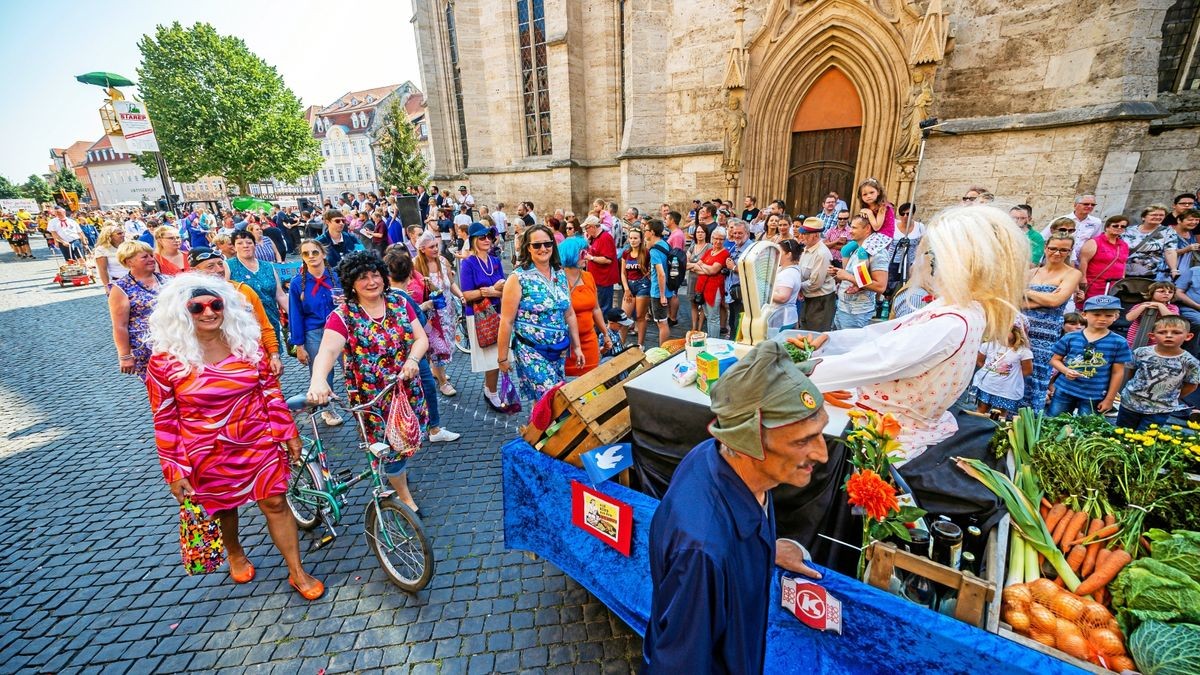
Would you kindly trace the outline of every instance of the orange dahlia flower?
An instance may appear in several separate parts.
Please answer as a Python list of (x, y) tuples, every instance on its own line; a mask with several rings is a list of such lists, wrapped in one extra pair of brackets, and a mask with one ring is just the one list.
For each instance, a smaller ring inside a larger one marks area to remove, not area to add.
[(851, 474), (846, 486), (850, 504), (861, 507), (869, 518), (882, 522), (892, 510), (899, 510), (895, 488), (884, 480), (872, 470), (865, 470)]

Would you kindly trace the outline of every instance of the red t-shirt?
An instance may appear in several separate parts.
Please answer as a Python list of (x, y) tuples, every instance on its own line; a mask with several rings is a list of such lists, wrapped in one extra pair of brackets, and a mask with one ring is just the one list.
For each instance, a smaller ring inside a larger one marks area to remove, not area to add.
[(587, 271), (592, 274), (598, 286), (612, 286), (620, 281), (620, 270), (617, 262), (618, 258), (614, 239), (608, 232), (602, 230), (591, 243), (587, 250), (593, 256), (608, 258), (610, 262), (606, 264), (601, 264), (594, 261), (588, 261)]
[[(326, 323), (325, 328), (336, 332), (345, 338), (348, 338), (348, 328), (339, 313), (335, 310), (329, 314)], [(412, 305), (405, 301), (404, 306), (409, 322), (416, 324), (417, 316)], [(372, 318), (373, 321), (382, 322), (384, 317), (377, 318), (379, 319)]]

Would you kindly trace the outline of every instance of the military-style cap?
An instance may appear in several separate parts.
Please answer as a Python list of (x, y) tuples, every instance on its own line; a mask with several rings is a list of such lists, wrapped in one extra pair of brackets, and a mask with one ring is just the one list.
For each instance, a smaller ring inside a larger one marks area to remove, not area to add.
[(768, 341), (758, 345), (732, 366), (714, 383), (711, 395), (711, 409), (717, 418), (709, 427), (710, 434), (733, 450), (760, 459), (764, 458), (765, 452), (762, 441), (762, 428), (776, 428), (807, 419), (823, 408), (823, 399), (819, 390), (807, 376), (816, 362), (794, 363), (781, 343)]

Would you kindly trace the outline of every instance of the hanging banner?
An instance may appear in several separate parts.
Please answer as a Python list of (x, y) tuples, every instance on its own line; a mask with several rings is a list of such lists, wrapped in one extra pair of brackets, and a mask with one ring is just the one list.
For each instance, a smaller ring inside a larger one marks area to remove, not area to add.
[(144, 152), (159, 152), (159, 147), (150, 120), (143, 103), (136, 101), (123, 100), (112, 102), (127, 146), (130, 153), (137, 154)]

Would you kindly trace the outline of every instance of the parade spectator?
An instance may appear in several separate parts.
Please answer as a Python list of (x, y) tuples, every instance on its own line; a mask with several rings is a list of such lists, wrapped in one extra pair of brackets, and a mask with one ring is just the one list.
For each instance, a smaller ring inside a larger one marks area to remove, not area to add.
[(743, 210), (740, 217), (744, 222), (751, 223), (756, 220), (761, 210), (756, 206), (757, 202), (756, 197), (752, 195), (745, 195), (743, 203)]
[(837, 225), (837, 197), (832, 193), (828, 193), (822, 201), (821, 210), (814, 216), (821, 221), (823, 227), (822, 232), (827, 231)]
[(98, 240), (94, 253), (100, 283), (105, 287), (106, 291), (111, 288), (113, 282), (127, 275), (129, 271), (120, 262), (118, 258), (118, 249), (125, 239), (124, 229), (110, 221), (101, 231)]
[(1166, 426), (1170, 416), (1185, 408), (1182, 400), (1196, 390), (1200, 380), (1200, 361), (1181, 347), (1191, 339), (1188, 322), (1177, 315), (1158, 318), (1154, 325), (1155, 343), (1135, 349), (1128, 367), (1133, 373), (1121, 393), (1121, 403), (1115, 425), (1141, 431), (1153, 425)]
[(669, 301), (673, 294), (667, 285), (666, 269), (668, 264), (670, 251), (664, 240), (665, 228), (661, 221), (653, 220), (644, 229), (645, 245), (648, 249), (649, 261), (650, 295), (647, 314), (649, 319), (654, 321), (658, 329), (658, 345), (665, 343), (669, 336)]
[(1026, 331), (1033, 356), (1033, 366), (1029, 389), (1026, 393), (1026, 403), (1036, 412), (1041, 412), (1045, 405), (1050, 378), (1054, 371), (1050, 363), (1053, 353), (1053, 348), (1062, 331), (1064, 309), (1079, 285), (1083, 275), (1068, 263), (1074, 248), (1071, 236), (1062, 232), (1053, 232), (1045, 246), (1043, 263), (1028, 273), (1022, 312), (1027, 324)]
[(770, 300), (770, 306), (780, 315), (771, 319), (771, 327), (783, 330), (795, 328), (799, 318), (797, 303), (802, 291), (802, 274), (799, 262), (804, 246), (794, 240), (790, 239), (780, 243), (781, 253)]
[(228, 553), (231, 580), (243, 584), (255, 579), (255, 570), (240, 542), (237, 508), (252, 501), (257, 502), (266, 519), (270, 536), (287, 563), (289, 584), (306, 600), (315, 600), (324, 594), (324, 585), (305, 571), (300, 559), (297, 526), (284, 497), (291, 475), (289, 460), (299, 462), (302, 444), (276, 377), (271, 374), (259, 340), (259, 332), (247, 305), (230, 285), (211, 276), (193, 273), (181, 275), (165, 286), (149, 322), (155, 351), (148, 366), (147, 384), (160, 463), (172, 494), (181, 503), (188, 499), (200, 505), (220, 522), (222, 541)]
[[(255, 219), (248, 221), (245, 231), (252, 235), (253, 240), (255, 244), (254, 249), (254, 258), (271, 264), (283, 262), (275, 243), (271, 239), (264, 236), (262, 225)], [(235, 236), (234, 240), (235, 246), (237, 240)]]
[(256, 257), (255, 237), (250, 231), (241, 230), (234, 233), (232, 239), (236, 256), (227, 260), (231, 280), (245, 283), (256, 291), (274, 329), (279, 343), (283, 343), (281, 312), (287, 305), (287, 299), (274, 265)]
[(154, 230), (154, 236), (156, 249), (155, 258), (160, 274), (169, 277), (177, 275), (190, 269), (186, 255), (180, 250), (181, 238), (178, 229), (170, 225), (162, 225)]
[(508, 221), (508, 217), (505, 211), (505, 203), (499, 202), (491, 213), (498, 234), (498, 238), (502, 243), (507, 241)]
[[(260, 330), (260, 341), (267, 357), (270, 371), (275, 376), (281, 375), (283, 369), (280, 354), (280, 346), (273, 328), (255, 291), (243, 282), (229, 282), (248, 304)], [(221, 279), (226, 280), (228, 270), (224, 259), (219, 253), (208, 247), (196, 247), (188, 251), (188, 262), (192, 270)]]
[[(1156, 319), (1165, 316), (1176, 316), (1180, 314), (1179, 307), (1171, 302), (1175, 295), (1177, 290), (1174, 284), (1170, 282), (1156, 282), (1150, 285), (1146, 293), (1146, 301), (1136, 304), (1127, 312), (1125, 317), (1130, 323), (1126, 335), (1126, 339), (1132, 349), (1143, 345), (1136, 344), (1138, 333), (1141, 327), (1142, 317), (1147, 310), (1152, 309), (1158, 313)], [(1154, 345), (1154, 336), (1152, 331), (1146, 344)]]
[[(300, 246), (300, 254), (303, 266), (298, 274), (290, 281), (288, 290), (289, 344), (293, 346), (296, 359), (303, 365), (307, 366), (311, 375), (324, 333), (326, 320), (343, 297), (341, 283), (336, 271), (326, 265), (325, 247), (316, 240), (304, 239)], [(322, 419), (327, 426), (338, 426), (344, 421), (335, 409), (328, 408), (322, 411)], [(327, 376), (327, 385), (333, 390), (333, 372), (332, 367)]]
[[(318, 404), (327, 403), (332, 393), (327, 378), (335, 363), (341, 359), (349, 406), (358, 406), (371, 401), (393, 382), (397, 385), (377, 406), (382, 415), (363, 415), (363, 432), (368, 443), (384, 442), (384, 424), (394, 396), (405, 396), (423, 428), (427, 421), (427, 409), (419, 374), (419, 363), (427, 348), (427, 339), (418, 319), (417, 310), (395, 289), (390, 288), (387, 266), (375, 254), (365, 251), (356, 251), (345, 256), (338, 269), (345, 302), (339, 304), (329, 316), (311, 375), (307, 399)], [(383, 469), (398, 499), (415, 512), (420, 511), (409, 488), (406, 469), (408, 457), (393, 454), (385, 459)], [(393, 453), (400, 453), (401, 448), (392, 448)]]
[(1121, 304), (1115, 296), (1097, 295), (1087, 299), (1083, 307), (1083, 314), (1087, 324), (1083, 331), (1065, 334), (1053, 347), (1052, 367), (1060, 374), (1055, 383), (1055, 389), (1047, 414), (1053, 416), (1069, 413), (1084, 414), (1105, 413), (1112, 409), (1117, 394), (1123, 381), (1125, 365), (1133, 357), (1126, 341), (1108, 329), (1120, 314)]
[(1140, 224), (1136, 227), (1128, 227), (1122, 236), (1129, 249), (1128, 256), (1125, 267), (1125, 276), (1146, 279), (1157, 279), (1166, 269), (1166, 252), (1177, 248), (1177, 238), (1175, 232), (1163, 222), (1168, 212), (1167, 207), (1155, 204), (1148, 207), (1142, 211)]
[(1044, 255), (1045, 237), (1031, 228), (1032, 209), (1027, 205), (1022, 204), (1009, 209), (1009, 214), (1017, 225), (1025, 232), (1030, 242), (1031, 254), (1031, 264), (1036, 265), (1041, 263)]
[(504, 286), (498, 343), (499, 349), (497, 364), (503, 372), (514, 370), (518, 388), (523, 398), (537, 400), (556, 385), (564, 381), (564, 362), (571, 358), (577, 368), (584, 368), (586, 361), (581, 345), (575, 313), (571, 306), (570, 292), (551, 230), (542, 224), (527, 229), (517, 268), (509, 277)]
[(1175, 196), (1173, 200), (1173, 207), (1171, 212), (1164, 219), (1164, 223), (1170, 226), (1174, 227), (1188, 212), (1196, 209), (1196, 195), (1189, 193), (1183, 193)]
[[(497, 313), (500, 309), (500, 302), (506, 282), (501, 260), (491, 254), (496, 234), (481, 224), (474, 224), (469, 230), (468, 239), (471, 255), (461, 262), (459, 283), (463, 296), (471, 354), (471, 372), (484, 374), (483, 394), (487, 404), (498, 412), (502, 406), (497, 396), (498, 370), (498, 345), (494, 343), (486, 346), (481, 346), (475, 320), (475, 311), (483, 311), (487, 305)], [(519, 224), (520, 218), (514, 224)]]
[(140, 241), (126, 241), (117, 248), (117, 262), (128, 270), (128, 274), (113, 281), (108, 296), (108, 305), (119, 368), (122, 373), (135, 374), (144, 379), (151, 352), (148, 319), (153, 309), (161, 286), (167, 279), (157, 272), (153, 249)]
[(887, 200), (882, 184), (874, 178), (869, 178), (860, 184), (857, 191), (861, 204), (859, 215), (867, 218), (872, 232), (880, 235), (890, 241), (894, 237), (895, 223), (895, 209)]
[(1048, 239), (1052, 231), (1058, 227), (1057, 222), (1060, 218), (1068, 218), (1074, 223), (1075, 247), (1071, 262), (1078, 261), (1083, 245), (1088, 241), (1104, 233), (1105, 227), (1099, 218), (1093, 214), (1098, 203), (1094, 195), (1087, 194), (1076, 197), (1072, 213), (1054, 219), (1049, 226), (1040, 232), (1044, 239)]
[(365, 249), (374, 252), (381, 257), (388, 246), (388, 229), (384, 219), (384, 210), (376, 209), (368, 215), (359, 234)]
[(849, 211), (843, 210), (838, 212), (834, 227), (826, 229), (822, 237), (830, 252), (834, 265), (842, 265), (842, 249), (850, 242), (851, 218)]
[(188, 244), (189, 249), (197, 247), (210, 247), (209, 239), (210, 233), (204, 226), (205, 221), (201, 217), (201, 212), (198, 207), (196, 211), (192, 213), (182, 221), (179, 231), (181, 236), (185, 238)]
[[(700, 277), (697, 266), (711, 247), (709, 243), (708, 234), (704, 228), (697, 228), (688, 244), (686, 261), (688, 274), (686, 285), (686, 292), (690, 302), (691, 331), (706, 331), (706, 321), (703, 310), (704, 299), (697, 291), (698, 281)], [(649, 291), (649, 280), (647, 276), (645, 284), (647, 296)], [(644, 327), (639, 332), (639, 337), (644, 336)]]
[(1200, 245), (1195, 234), (1195, 230), (1200, 223), (1200, 211), (1190, 210), (1181, 214), (1172, 226), (1176, 236), (1176, 245), (1174, 249), (1167, 249), (1164, 254), (1171, 280), (1175, 279), (1186, 269), (1192, 266), (1195, 252), (1200, 250)]
[[(571, 307), (575, 315), (579, 343), (585, 358), (584, 364), (579, 366), (569, 360), (565, 365), (565, 374), (570, 377), (577, 377), (591, 371), (599, 364), (601, 352), (611, 352), (613, 344), (605, 329), (606, 323), (603, 313), (598, 305), (596, 283), (590, 273), (580, 268), (580, 256), (586, 248), (586, 241), (581, 238), (575, 237), (559, 245), (558, 250), (569, 290)], [(597, 330), (603, 331), (602, 339), (597, 337)], [(603, 351), (599, 344), (603, 341)]]
[[(385, 252), (383, 259), (388, 270), (390, 285), (416, 310), (417, 322), (425, 332), (427, 340), (430, 329), (430, 318), (435, 312), (434, 301), (427, 298), (427, 281), (415, 268), (413, 261), (401, 245), (394, 245)], [(431, 352), (427, 349), (418, 362), (420, 383), (428, 411), (428, 421), (427, 438), (432, 443), (453, 442), (462, 436), (441, 426), (440, 408), (437, 396), (436, 382), (428, 357)]]
[(147, 226), (143, 220), (140, 211), (135, 210), (130, 213), (129, 218), (125, 220), (123, 224), (124, 228), (126, 241), (133, 241), (138, 239), (141, 235), (147, 231)]
[(853, 246), (847, 245), (844, 255), (844, 269), (831, 267), (828, 273), (839, 282), (838, 289), (837, 308), (834, 321), (834, 329), (862, 328), (869, 324), (876, 311), (876, 294), (884, 291), (887, 285), (888, 265), (886, 254), (871, 254), (864, 245), (867, 239), (873, 234), (869, 220), (863, 216), (857, 216), (851, 222), (851, 235)]
[[(649, 254), (644, 242), (644, 230), (639, 226), (630, 228), (627, 236), (628, 246), (621, 252), (619, 264), (623, 291), (621, 309), (628, 316), (636, 316), (636, 332), (638, 345), (644, 344), (650, 297)], [(627, 327), (622, 325), (621, 330), (623, 343), (627, 340)]]
[(1075, 296), (1076, 305), (1080, 306), (1089, 298), (1107, 294), (1108, 286), (1125, 276), (1130, 247), (1121, 235), (1128, 229), (1129, 217), (1122, 215), (1113, 215), (1104, 222), (1102, 233), (1086, 242), (1081, 248), (1077, 248), (1079, 262), (1078, 269), (1082, 276), (1082, 283)]
[(597, 284), (599, 306), (603, 312), (612, 306), (613, 286), (620, 282), (620, 267), (618, 263), (617, 247), (613, 235), (602, 228), (599, 218), (590, 215), (583, 223), (583, 231), (588, 241), (588, 246), (583, 255), (588, 270)]
[(85, 255), (82, 229), (74, 219), (67, 217), (66, 210), (60, 207), (54, 210), (54, 217), (48, 222), (48, 231), (59, 249), (65, 260), (83, 260)]
[(696, 275), (695, 296), (702, 302), (695, 313), (703, 316), (703, 326), (710, 338), (720, 338), (720, 308), (725, 296), (724, 282), (725, 264), (730, 255), (730, 251), (725, 245), (727, 234), (725, 228), (717, 227), (712, 230), (712, 239), (710, 243), (704, 244), (698, 255), (693, 254), (697, 259), (695, 263), (689, 263), (692, 272)]
[(800, 328), (811, 331), (825, 332), (831, 329), (836, 309), (836, 280), (828, 274), (832, 260), (831, 253), (821, 238), (824, 224), (819, 218), (809, 217), (803, 221), (797, 231), (797, 241), (803, 245), (803, 252), (800, 257), (799, 264), (802, 283), (803, 305), (800, 320)]
[(232, 239), (230, 234), (219, 234), (213, 237), (213, 248), (220, 252), (226, 260), (233, 258), (236, 255), (233, 248)]
[(324, 247), (326, 252), (326, 264), (335, 268), (339, 266), (343, 256), (362, 247), (355, 235), (346, 232), (346, 217), (339, 211), (331, 209), (325, 211), (322, 218), (327, 231), (317, 239)]
[(1033, 356), (1027, 335), (1019, 324), (1012, 327), (1005, 342), (987, 341), (981, 346), (977, 359), (978, 368), (972, 381), (978, 392), (977, 413), (986, 414), (999, 409), (1006, 419), (1016, 413), (1026, 395), (1024, 379), (1033, 373)]
[[(731, 253), (724, 263), (728, 274), (725, 280), (725, 297), (728, 307), (728, 323), (731, 339), (736, 339), (739, 322), (743, 309), (743, 300), (740, 282), (740, 277), (737, 271), (737, 264), (751, 243), (748, 231), (744, 223), (737, 221), (731, 223), (727, 230), (727, 239), (726, 247)], [(785, 224), (787, 216), (783, 216)]]
[(775, 565), (814, 579), (821, 576), (806, 565), (807, 552), (794, 541), (775, 538), (775, 515), (771, 490), (782, 483), (801, 488), (809, 484), (815, 470), (829, 460), (821, 430), (828, 420), (817, 387), (793, 364), (780, 343), (768, 340), (749, 352), (718, 379), (712, 394), (713, 436), (688, 453), (678, 467), (649, 527), (649, 557), (652, 597), (644, 644), (645, 672), (651, 675), (683, 673), (763, 673), (769, 608)]
[(256, 236), (256, 239), (264, 237), (271, 242), (276, 254), (276, 260), (268, 262), (283, 262), (286, 258), (289, 248), (286, 237), (282, 228), (276, 226), (272, 220), (261, 216), (256, 216), (255, 220), (261, 229), (261, 236)]
[(427, 333), (430, 343), (428, 355), (432, 373), (436, 377), (439, 392), (448, 397), (456, 395), (457, 391), (449, 380), (447, 369), (453, 357), (457, 318), (454, 303), (450, 302), (451, 297), (463, 303), (463, 295), (448, 264), (441, 256), (438, 238), (432, 234), (423, 234), (418, 238), (416, 246), (419, 254), (415, 259), (416, 268), (424, 277), (433, 292), (443, 299), (440, 303), (435, 300)]

